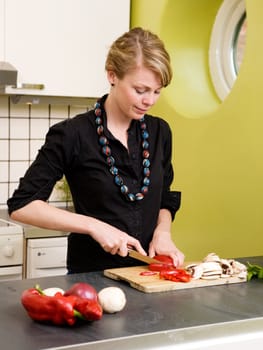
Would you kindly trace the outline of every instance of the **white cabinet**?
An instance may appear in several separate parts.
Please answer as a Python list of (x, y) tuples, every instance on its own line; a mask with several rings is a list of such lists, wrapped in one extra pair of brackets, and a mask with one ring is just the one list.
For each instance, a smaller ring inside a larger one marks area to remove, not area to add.
[[(52, 96), (97, 97), (109, 90), (104, 67), (106, 55), (110, 45), (118, 36), (129, 29), (130, 15), (130, 0), (0, 0), (0, 61), (9, 61), (18, 71), (18, 88), (7, 87), (4, 92), (14, 94), (24, 94)], [(29, 89), (21, 89), (21, 86), (29, 87)]]
[(67, 274), (66, 262), (67, 248), (67, 237), (55, 237), (51, 238), (40, 238), (28, 239), (27, 242), (26, 271), (26, 278), (30, 278), (63, 275)]

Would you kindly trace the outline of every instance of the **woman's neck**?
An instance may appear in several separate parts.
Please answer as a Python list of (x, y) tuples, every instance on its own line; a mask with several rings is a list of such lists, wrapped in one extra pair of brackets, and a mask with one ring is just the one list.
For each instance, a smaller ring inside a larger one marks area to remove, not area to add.
[(127, 131), (130, 125), (130, 120), (127, 119), (116, 106), (109, 97), (108, 97), (105, 102), (105, 106), (104, 106), (107, 116), (107, 127), (114, 137), (120, 141), (127, 149), (128, 147), (128, 135)]

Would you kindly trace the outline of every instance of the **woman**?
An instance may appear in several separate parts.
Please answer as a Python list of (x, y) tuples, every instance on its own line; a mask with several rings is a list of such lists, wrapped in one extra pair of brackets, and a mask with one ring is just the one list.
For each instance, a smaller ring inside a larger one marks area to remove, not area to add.
[[(69, 232), (67, 263), (69, 273), (86, 272), (116, 267), (138, 265), (138, 261), (128, 257), (128, 249), (132, 248), (145, 255), (165, 254), (172, 258), (176, 266), (182, 265), (185, 256), (174, 244), (171, 237), (171, 223), (180, 205), (180, 192), (169, 191), (173, 178), (173, 169), (171, 163), (171, 132), (167, 123), (160, 118), (148, 115), (147, 112), (158, 100), (161, 90), (170, 83), (172, 76), (169, 56), (162, 42), (155, 34), (140, 28), (134, 28), (120, 37), (112, 44), (107, 57), (105, 66), (110, 87), (109, 94), (100, 98), (93, 110), (57, 124), (50, 128), (46, 140), (37, 157), (20, 182), (19, 187), (8, 201), (9, 214), (14, 220), (44, 228)], [(46, 202), (55, 184), (64, 174), (71, 190), (75, 213), (51, 206)]]

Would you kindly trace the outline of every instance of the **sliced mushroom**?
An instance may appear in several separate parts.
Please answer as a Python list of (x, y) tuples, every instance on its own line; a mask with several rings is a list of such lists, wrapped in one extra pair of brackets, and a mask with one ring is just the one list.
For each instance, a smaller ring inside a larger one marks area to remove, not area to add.
[(237, 261), (233, 260), (231, 260), (231, 265), (233, 270), (233, 274), (237, 275), (240, 278), (246, 278), (247, 276), (247, 267), (243, 264)]
[(193, 279), (209, 279), (226, 278), (230, 276), (236, 276), (243, 279), (247, 277), (247, 267), (243, 264), (233, 259), (221, 259), (218, 255), (214, 253), (210, 253), (205, 257), (201, 263), (197, 264), (196, 263), (186, 266), (186, 270), (191, 274)]
[(193, 280), (194, 279), (200, 279), (203, 273), (203, 269), (202, 264), (191, 264), (187, 266), (186, 265), (186, 269), (191, 275)]
[(226, 277), (234, 275), (233, 274), (233, 269), (229, 260), (225, 259), (221, 259), (222, 274), (223, 274), (225, 278), (225, 276), (226, 274)]
[(220, 278), (222, 273), (222, 269), (219, 263), (217, 262), (209, 261), (199, 264), (202, 266), (203, 272), (202, 276), (200, 277), (203, 279), (215, 279)]
[(218, 255), (214, 253), (211, 253), (207, 255), (203, 260), (203, 262), (218, 262), (219, 264), (220, 260), (220, 259)]

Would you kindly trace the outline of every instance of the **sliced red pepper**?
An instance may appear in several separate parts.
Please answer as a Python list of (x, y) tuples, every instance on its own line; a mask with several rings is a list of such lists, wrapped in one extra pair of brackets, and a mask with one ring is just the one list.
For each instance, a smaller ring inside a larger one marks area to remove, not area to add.
[(141, 274), (139, 275), (144, 276), (150, 276), (155, 275), (158, 273), (154, 271), (143, 271), (139, 273)]
[(176, 269), (172, 270), (166, 270), (160, 271), (160, 278), (176, 282), (189, 282), (191, 279), (191, 275), (184, 270), (182, 269)]

